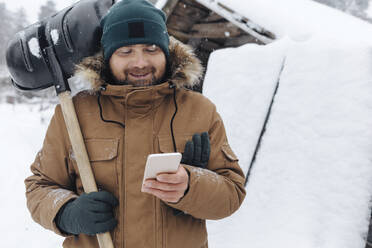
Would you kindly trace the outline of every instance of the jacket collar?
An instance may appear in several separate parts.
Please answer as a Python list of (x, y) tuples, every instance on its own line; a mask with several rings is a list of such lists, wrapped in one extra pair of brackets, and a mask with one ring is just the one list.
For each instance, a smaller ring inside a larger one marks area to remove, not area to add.
[(174, 89), (170, 87), (169, 81), (161, 84), (152, 86), (144, 87), (137, 87), (129, 85), (107, 85), (99, 92), (103, 95), (107, 95), (119, 97), (120, 98), (116, 98), (118, 101), (123, 103), (127, 106), (129, 110), (133, 111), (139, 114), (144, 114), (148, 112), (152, 109), (157, 108), (164, 100), (166, 95), (170, 95), (173, 93)]
[[(172, 37), (170, 37), (170, 42), (169, 47), (170, 55), (168, 60), (170, 71), (170, 77), (161, 84), (160, 85), (144, 87), (135, 87), (127, 85), (108, 85), (104, 94), (107, 95), (126, 95), (133, 91), (154, 92), (158, 90), (160, 95), (169, 94), (171, 91), (168, 84), (173, 84), (178, 88), (187, 87), (191, 87), (199, 83), (203, 72), (203, 68), (200, 61), (196, 56), (190, 46), (184, 44)], [(107, 84), (104, 80), (103, 71), (104, 73), (105, 65), (102, 51), (93, 56), (85, 58), (76, 68), (75, 76), (80, 78), (89, 83), (89, 91), (92, 93), (99, 91), (101, 87)]]

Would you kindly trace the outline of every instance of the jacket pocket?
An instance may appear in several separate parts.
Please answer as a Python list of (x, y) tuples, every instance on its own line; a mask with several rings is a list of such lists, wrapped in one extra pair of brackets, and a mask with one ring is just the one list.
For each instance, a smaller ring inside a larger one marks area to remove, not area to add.
[[(175, 152), (172, 138), (170, 135), (159, 135), (158, 138), (159, 152), (162, 153), (170, 153)], [(175, 139), (177, 150), (177, 152), (183, 153), (185, 148), (185, 145), (188, 140), (192, 140), (192, 135), (194, 134), (185, 134), (177, 135), (176, 133), (175, 138)]]
[(89, 158), (96, 182), (99, 190), (106, 190), (116, 195), (118, 186), (118, 178), (117, 163), (119, 139), (86, 139), (85, 142)]
[(239, 160), (235, 154), (232, 150), (229, 144), (226, 143), (222, 145), (221, 149), (223, 154), (224, 154), (225, 158), (231, 162), (238, 162)]

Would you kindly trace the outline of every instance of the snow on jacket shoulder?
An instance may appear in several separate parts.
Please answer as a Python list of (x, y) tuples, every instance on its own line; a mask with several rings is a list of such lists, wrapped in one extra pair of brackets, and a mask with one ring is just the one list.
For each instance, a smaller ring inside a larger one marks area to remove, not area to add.
[[(93, 92), (81, 92), (73, 100), (96, 181), (99, 188), (113, 193), (119, 200), (119, 205), (115, 210), (115, 217), (118, 221), (118, 225), (111, 233), (115, 247), (176, 247), (181, 248), (200, 247), (208, 247), (205, 219), (220, 219), (230, 215), (239, 208), (245, 196), (244, 183), (244, 175), (238, 164), (238, 160), (228, 143), (223, 123), (213, 103), (201, 94), (182, 88), (194, 84), (200, 76), (201, 70), (200, 62), (196, 59), (189, 48), (172, 39), (170, 47), (172, 75), (168, 81), (159, 85), (142, 87), (107, 85), (106, 90), (102, 91), (100, 99), (104, 118), (125, 124), (125, 128), (115, 123), (101, 121), (96, 92), (104, 82), (101, 76), (102, 66), (102, 55), (91, 57), (82, 62), (78, 74), (93, 84)], [(42, 149), (31, 166), (32, 176), (26, 179), (26, 194), (28, 207), (35, 221), (61, 235), (54, 222), (56, 214), (63, 204), (83, 193), (83, 187), (68, 137), (60, 107), (57, 106), (46, 135)], [(177, 204), (166, 203), (153, 196), (140, 192), (146, 159), (149, 154), (155, 153), (174, 152), (170, 127), (170, 122), (175, 111), (174, 94), (179, 108), (173, 123), (177, 151), (183, 153), (186, 142), (196, 133), (208, 132), (211, 143), (211, 153), (207, 169), (201, 169), (188, 165), (184, 165), (190, 176), (188, 192)], [(78, 238), (66, 237), (63, 247), (98, 247), (97, 237), (80, 234)], [(175, 215), (174, 209), (180, 209), (185, 214)], [(177, 89), (169, 88), (169, 82), (176, 84)]]

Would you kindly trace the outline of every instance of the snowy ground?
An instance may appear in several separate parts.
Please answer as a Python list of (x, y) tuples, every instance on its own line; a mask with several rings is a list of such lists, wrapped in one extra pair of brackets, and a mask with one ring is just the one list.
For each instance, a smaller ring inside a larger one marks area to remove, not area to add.
[(61, 247), (62, 239), (51, 232), (45, 230), (32, 220), (26, 206), (24, 179), (30, 175), (29, 166), (33, 160), (37, 152), (41, 147), (46, 130), (48, 124), (52, 114), (52, 108), (43, 112), (39, 112), (39, 106), (35, 106), (0, 104), (0, 111), (2, 118), (0, 125), (0, 146), (3, 168), (6, 173), (2, 173), (0, 177), (0, 198), (2, 199), (0, 207), (0, 217), (1, 221), (0, 228), (2, 247), (6, 247), (19, 248), (17, 247), (50, 248)]
[(0, 77), (5, 77), (9, 75), (9, 73), (6, 67), (7, 66), (0, 66)]

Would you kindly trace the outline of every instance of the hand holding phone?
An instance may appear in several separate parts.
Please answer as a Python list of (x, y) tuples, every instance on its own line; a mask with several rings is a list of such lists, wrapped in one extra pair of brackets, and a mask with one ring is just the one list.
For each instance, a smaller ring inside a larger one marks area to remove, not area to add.
[(155, 156), (149, 155), (147, 164), (146, 165), (144, 178), (141, 191), (145, 193), (151, 194), (166, 202), (176, 203), (183, 197), (188, 187), (189, 182), (189, 178), (188, 174), (186, 170), (182, 165), (180, 167), (180, 161), (182, 156), (179, 152), (178, 154), (165, 154), (162, 156), (158, 156), (161, 155)]
[(156, 178), (157, 175), (161, 173), (173, 173), (177, 172), (179, 166), (181, 161), (182, 155), (181, 153), (163, 153), (159, 154), (152, 154), (148, 155), (144, 173), (143, 182), (147, 179), (154, 178)]

